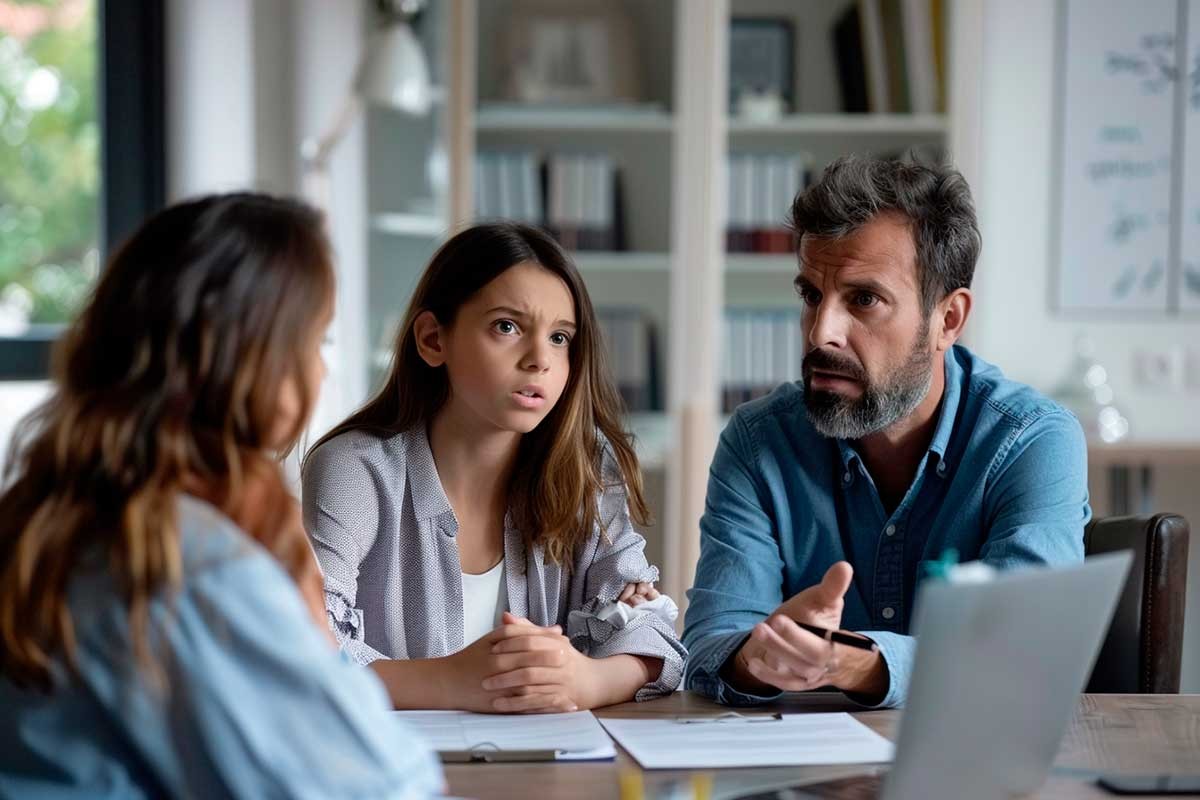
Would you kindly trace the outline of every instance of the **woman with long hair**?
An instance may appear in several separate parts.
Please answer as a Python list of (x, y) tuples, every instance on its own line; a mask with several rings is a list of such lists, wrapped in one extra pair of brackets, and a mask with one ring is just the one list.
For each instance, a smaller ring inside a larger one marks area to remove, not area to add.
[(426, 748), (386, 714), (387, 698), (375, 677), (340, 657), (325, 624), (320, 575), (277, 461), (302, 432), (325, 372), (319, 348), (333, 309), (334, 275), (320, 215), (298, 202), (251, 193), (207, 197), (173, 206), (149, 219), (111, 259), (93, 295), (56, 350), (53, 394), (24, 424), (14, 443), (0, 503), (0, 698), (0, 796), (282, 796), (297, 797), (424, 796), (441, 786), (440, 772)]
[(333, 631), (348, 653), (379, 672), (397, 707), (454, 708), (494, 712), (536, 712), (581, 709), (669, 693), (679, 684), (685, 652), (672, 627), (674, 604), (651, 587), (658, 571), (643, 556), (644, 541), (631, 524), (647, 517), (637, 459), (620, 419), (621, 403), (604, 360), (595, 314), (580, 274), (559, 246), (542, 231), (518, 224), (496, 223), (473, 227), (454, 236), (436, 253), (417, 286), (396, 344), (391, 371), (380, 393), (310, 450), (303, 471), (303, 516), (324, 572), (326, 605)]

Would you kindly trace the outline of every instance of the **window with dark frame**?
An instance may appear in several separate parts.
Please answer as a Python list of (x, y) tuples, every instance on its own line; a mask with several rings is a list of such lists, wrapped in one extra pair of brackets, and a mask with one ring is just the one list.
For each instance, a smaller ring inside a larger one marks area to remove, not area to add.
[(164, 0), (0, 0), (0, 176), (0, 314), (0, 381), (39, 380), (47, 376), (51, 347), (88, 293), (105, 257), (145, 216), (162, 207), (165, 197)]

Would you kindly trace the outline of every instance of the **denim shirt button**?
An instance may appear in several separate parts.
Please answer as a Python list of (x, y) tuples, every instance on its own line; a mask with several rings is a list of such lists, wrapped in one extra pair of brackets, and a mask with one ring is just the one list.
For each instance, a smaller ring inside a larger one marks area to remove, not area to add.
[(896, 526), (890, 523), (885, 529), (885, 534), (889, 537), (893, 536), (896, 532)]
[(843, 478), (844, 483), (849, 484), (852, 479), (852, 474), (848, 471), (844, 473)]
[(889, 606), (890, 607), (884, 607), (881, 612), (882, 616), (885, 620), (891, 620), (895, 616), (895, 612), (893, 608)]

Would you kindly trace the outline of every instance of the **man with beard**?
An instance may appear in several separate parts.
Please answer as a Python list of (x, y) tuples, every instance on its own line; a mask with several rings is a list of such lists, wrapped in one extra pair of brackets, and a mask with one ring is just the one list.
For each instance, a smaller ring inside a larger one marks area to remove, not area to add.
[[(909, 628), (915, 591), (924, 564), (952, 550), (963, 560), (979, 559), (998, 568), (1079, 562), (1083, 556), (1083, 529), (1090, 517), (1086, 477), (1086, 443), (1079, 423), (1066, 411), (957, 344), (972, 307), (970, 286), (981, 243), (969, 187), (953, 167), (850, 157), (831, 163), (819, 181), (794, 199), (790, 220), (799, 237), (799, 270), (794, 283), (802, 304), (803, 380), (739, 408), (721, 436), (711, 469), (701, 530), (701, 554), (686, 616), (687, 687), (734, 706), (764, 702), (783, 692), (835, 687), (866, 706), (898, 706), (904, 703), (915, 646)], [(833, 644), (795, 623), (857, 632), (878, 644), (875, 652)]]

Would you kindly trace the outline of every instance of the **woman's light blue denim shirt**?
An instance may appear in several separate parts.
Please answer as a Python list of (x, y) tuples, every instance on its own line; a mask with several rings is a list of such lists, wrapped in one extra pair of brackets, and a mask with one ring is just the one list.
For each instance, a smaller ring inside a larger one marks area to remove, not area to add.
[(340, 656), (312, 620), (295, 585), (278, 563), (212, 506), (187, 496), (178, 501), (184, 577), (180, 591), (154, 598), (150, 607), (151, 646), (166, 684), (156, 687), (137, 666), (131, 648), (127, 612), (105, 570), (81, 570), (68, 587), (78, 641), (78, 676), (59, 668), (56, 691), (48, 695), (21, 689), (0, 677), (0, 798), (140, 798), (161, 797), (418, 798), (441, 791), (442, 774), (428, 747), (393, 715), (383, 687), (372, 673)]

